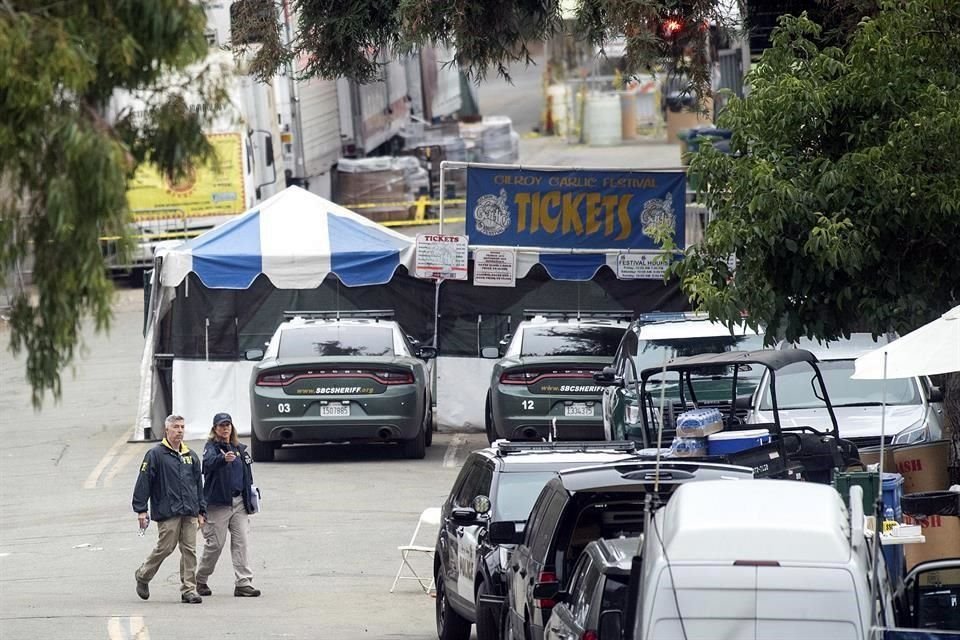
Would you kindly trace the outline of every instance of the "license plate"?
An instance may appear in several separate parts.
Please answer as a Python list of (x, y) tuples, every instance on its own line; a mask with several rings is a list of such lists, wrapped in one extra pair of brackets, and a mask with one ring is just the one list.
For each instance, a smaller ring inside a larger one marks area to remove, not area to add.
[(594, 406), (583, 403), (573, 403), (575, 404), (565, 406), (565, 416), (584, 417), (592, 417), (595, 415), (594, 410)]
[(350, 415), (350, 405), (322, 405), (320, 408), (320, 415), (323, 417), (344, 417)]

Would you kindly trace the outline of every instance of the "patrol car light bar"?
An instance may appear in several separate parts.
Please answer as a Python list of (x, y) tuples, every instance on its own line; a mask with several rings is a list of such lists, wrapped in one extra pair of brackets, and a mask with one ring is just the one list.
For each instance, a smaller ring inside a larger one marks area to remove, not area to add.
[(496, 441), (493, 446), (497, 449), (498, 456), (522, 453), (547, 452), (572, 452), (611, 451), (621, 453), (632, 453), (636, 451), (636, 443), (632, 441), (577, 441), (543, 442), (518, 442)]
[(386, 319), (393, 319), (395, 314), (394, 310), (390, 309), (385, 309), (381, 310), (288, 310), (283, 312), (284, 318), (288, 320), (299, 317), (305, 319), (339, 319), (344, 318), (348, 319), (355, 318)]
[(651, 312), (639, 314), (638, 319), (641, 324), (645, 324), (659, 322), (678, 322), (694, 320), (709, 320), (708, 314), (693, 312)]
[(573, 318), (582, 319), (580, 318), (608, 319), (630, 321), (633, 319), (633, 312), (629, 310), (551, 310), (529, 309), (523, 311), (523, 317), (527, 320), (537, 317), (569, 319)]

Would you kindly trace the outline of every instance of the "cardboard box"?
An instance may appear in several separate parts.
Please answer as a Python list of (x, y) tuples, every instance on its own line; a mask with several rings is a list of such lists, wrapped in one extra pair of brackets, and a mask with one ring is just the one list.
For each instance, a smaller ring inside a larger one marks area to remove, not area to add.
[(908, 524), (919, 524), (926, 539), (925, 543), (904, 545), (904, 551), (907, 571), (911, 570), (915, 565), (925, 561), (960, 557), (960, 516), (948, 516), (936, 515), (921, 517), (911, 517), (904, 514), (904, 522)]
[[(859, 456), (860, 460), (864, 465), (879, 464), (880, 460), (880, 447), (878, 446), (859, 448)], [(883, 472), (888, 473), (898, 473), (894, 456), (894, 448), (890, 446), (885, 446), (883, 458), (884, 465)]]
[(949, 470), (950, 440), (939, 440), (937, 441), (896, 448), (893, 453), (898, 473), (904, 477), (903, 493), (907, 494), (945, 490), (949, 488)]

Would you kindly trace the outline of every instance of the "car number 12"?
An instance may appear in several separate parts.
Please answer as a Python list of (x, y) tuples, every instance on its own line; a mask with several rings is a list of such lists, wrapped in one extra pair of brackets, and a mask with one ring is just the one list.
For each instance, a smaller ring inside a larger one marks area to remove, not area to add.
[(527, 411), (531, 411), (534, 410), (534, 401), (532, 400), (523, 400), (522, 403), (522, 408)]

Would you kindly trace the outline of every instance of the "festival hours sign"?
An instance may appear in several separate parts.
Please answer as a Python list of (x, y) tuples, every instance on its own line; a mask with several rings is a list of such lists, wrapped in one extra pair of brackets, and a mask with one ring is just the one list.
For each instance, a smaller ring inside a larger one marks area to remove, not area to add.
[(655, 229), (662, 228), (672, 231), (675, 244), (682, 249), (684, 243), (685, 201), (686, 189), (684, 172), (651, 172), (572, 170), (534, 170), (518, 168), (489, 168), (469, 167), (467, 182), (466, 230), (471, 245), (518, 246), (552, 248), (660, 250), (654, 239)]

